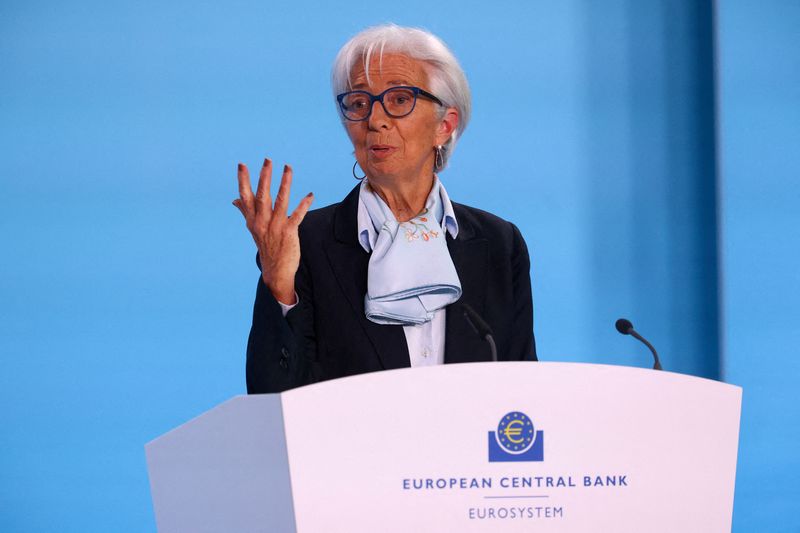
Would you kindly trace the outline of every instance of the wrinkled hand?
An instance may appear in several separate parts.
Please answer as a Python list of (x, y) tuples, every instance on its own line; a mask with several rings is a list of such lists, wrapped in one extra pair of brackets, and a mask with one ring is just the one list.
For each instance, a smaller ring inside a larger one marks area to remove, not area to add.
[(233, 205), (237, 207), (244, 217), (248, 228), (257, 246), (261, 263), (263, 281), (278, 301), (287, 304), (296, 304), (294, 282), (300, 259), (300, 246), (298, 228), (313, 201), (313, 192), (305, 196), (291, 215), (287, 217), (287, 211), (293, 170), (287, 164), (284, 168), (279, 190), (273, 207), (270, 191), (270, 185), (272, 174), (272, 163), (270, 159), (265, 159), (260, 175), (255, 197), (253, 194), (248, 169), (243, 163), (238, 165), (239, 198), (233, 201)]

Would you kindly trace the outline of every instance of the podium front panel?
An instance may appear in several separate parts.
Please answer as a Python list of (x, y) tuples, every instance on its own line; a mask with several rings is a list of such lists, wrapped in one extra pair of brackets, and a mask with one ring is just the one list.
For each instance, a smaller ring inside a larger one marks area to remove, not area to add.
[(672, 373), (624, 367), (562, 363), (484, 363), (379, 372), (313, 385), (282, 393), (282, 399), (297, 532), (412, 531), (528, 531), (703, 532), (730, 531), (742, 389), (714, 381)]

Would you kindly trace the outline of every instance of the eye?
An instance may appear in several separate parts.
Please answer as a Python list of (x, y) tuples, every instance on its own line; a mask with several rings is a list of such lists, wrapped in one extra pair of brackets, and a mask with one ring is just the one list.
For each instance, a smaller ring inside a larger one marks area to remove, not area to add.
[(394, 90), (387, 94), (391, 103), (395, 105), (402, 106), (410, 104), (414, 100), (414, 95), (411, 91), (404, 89), (397, 89), (399, 90)]
[(347, 109), (358, 110), (363, 109), (368, 107), (369, 103), (369, 99), (364, 95), (359, 94), (357, 95), (351, 95), (344, 99), (344, 104)]

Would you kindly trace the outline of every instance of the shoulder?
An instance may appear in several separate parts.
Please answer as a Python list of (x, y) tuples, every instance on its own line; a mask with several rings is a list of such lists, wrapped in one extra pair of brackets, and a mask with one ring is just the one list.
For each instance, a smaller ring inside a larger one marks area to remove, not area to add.
[(342, 201), (317, 209), (308, 212), (300, 226), (301, 246), (316, 245), (327, 239), (335, 239), (347, 243), (358, 243), (357, 238), (358, 187), (356, 185)]
[(311, 210), (307, 213), (301, 225), (301, 228), (309, 230), (316, 230), (330, 226), (334, 218), (336, 211), (341, 204), (342, 203), (338, 202), (321, 208)]
[(454, 212), (460, 223), (462, 219), (477, 227), (499, 228), (506, 227), (510, 227), (511, 223), (500, 217), (492, 213), (478, 208), (455, 202), (452, 202)]
[(524, 245), (524, 241), (518, 228), (513, 223), (487, 211), (459, 203), (453, 202), (453, 208), (459, 227), (459, 232), (464, 231), (467, 238), (483, 238), (493, 242), (507, 245), (514, 248)]
[(299, 227), (299, 234), (303, 253), (307, 253), (312, 249), (319, 248), (322, 243), (333, 238), (334, 234), (333, 228), (337, 210), (341, 204), (336, 203), (321, 208), (312, 210), (308, 212)]

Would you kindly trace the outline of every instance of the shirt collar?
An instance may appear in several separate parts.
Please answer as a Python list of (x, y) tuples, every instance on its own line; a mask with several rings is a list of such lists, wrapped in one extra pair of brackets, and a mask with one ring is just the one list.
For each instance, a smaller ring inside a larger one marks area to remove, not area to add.
[[(369, 254), (374, 247), (378, 234), (373, 224), (366, 207), (359, 197), (357, 218), (358, 224), (358, 238), (361, 245)], [(451, 201), (443, 185), (439, 181), (438, 176), (434, 175), (434, 188), (438, 181), (440, 185), (439, 189), (443, 212), (443, 219), (440, 224), (450, 235), (454, 239), (457, 237), (459, 229)], [(366, 178), (361, 185), (362, 188), (368, 184)]]

